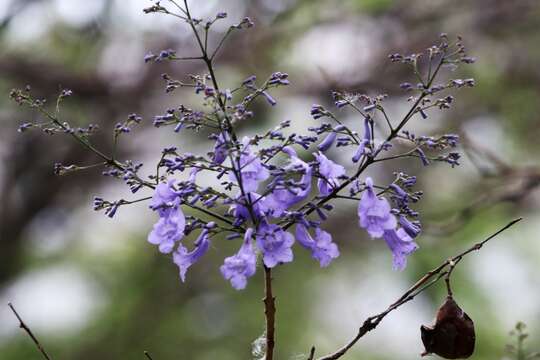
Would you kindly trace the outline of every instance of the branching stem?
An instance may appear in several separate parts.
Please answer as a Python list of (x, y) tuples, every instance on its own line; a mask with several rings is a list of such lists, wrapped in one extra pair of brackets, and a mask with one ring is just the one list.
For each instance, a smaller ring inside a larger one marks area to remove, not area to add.
[[(377, 327), (384, 317), (404, 304), (412, 300), (418, 295), (442, 278), (449, 279), (456, 265), (466, 256), (471, 253), (479, 250), (489, 241), (498, 235), (522, 220), (522, 217), (512, 221), (502, 228), (484, 240), (475, 244), (461, 253), (445, 261), (437, 267), (429, 271), (384, 311), (376, 315), (367, 318), (359, 329), (357, 335), (343, 347), (331, 354), (322, 357), (317, 360), (335, 360), (340, 358), (360, 340), (364, 336), (369, 332)], [(448, 279), (447, 285), (447, 290), (451, 292)]]
[(52, 360), (31, 330), (22, 319), (11, 303), (8, 303), (8, 305), (18, 320), (19, 322), (19, 327), (25, 331), (38, 349), (45, 359), (50, 360)]

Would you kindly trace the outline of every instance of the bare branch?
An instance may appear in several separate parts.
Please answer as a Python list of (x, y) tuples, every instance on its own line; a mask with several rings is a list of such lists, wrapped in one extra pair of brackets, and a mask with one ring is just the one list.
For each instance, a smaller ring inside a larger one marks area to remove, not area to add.
[[(443, 262), (442, 264), (428, 272), (421, 278), (395, 302), (384, 311), (376, 315), (367, 318), (359, 329), (357, 335), (348, 343), (340, 349), (333, 353), (320, 358), (317, 360), (335, 360), (340, 358), (351, 348), (355, 345), (357, 341), (369, 332), (377, 327), (384, 317), (404, 304), (412, 300), (418, 295), (442, 278), (448, 279), (456, 265), (467, 255), (471, 253), (479, 250), (489, 241), (518, 222), (523, 218), (519, 218), (512, 221), (502, 228), (484, 240), (476, 244), (459, 254)], [(447, 270), (444, 270), (448, 267), (451, 267)]]
[(8, 305), (18, 320), (19, 322), (19, 327), (22, 329), (27, 333), (34, 343), (45, 359), (50, 360), (52, 360), (51, 359), (45, 350), (40, 343), (31, 330), (24, 322), (17, 312), (14, 307), (11, 303), (8, 303)]

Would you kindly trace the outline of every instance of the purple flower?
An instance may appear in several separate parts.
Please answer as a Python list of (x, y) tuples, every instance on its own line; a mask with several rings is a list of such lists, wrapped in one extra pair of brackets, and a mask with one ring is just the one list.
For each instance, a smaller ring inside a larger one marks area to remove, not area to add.
[(277, 103), (277, 101), (266, 91), (262, 91), (262, 95), (264, 96), (267, 101), (271, 106), (275, 106)]
[(276, 185), (271, 194), (267, 196), (264, 202), (264, 206), (268, 211), (269, 214), (274, 217), (279, 217), (290, 207), (307, 198), (311, 190), (311, 182), (312, 170), (310, 166), (299, 158), (298, 157), (294, 149), (290, 147), (286, 147), (282, 150), (290, 156), (290, 163), (285, 167), (285, 171), (303, 171), (304, 173), (299, 182), (295, 183), (294, 187), (284, 184), (280, 185)]
[(319, 151), (325, 151), (329, 149), (332, 146), (336, 139), (337, 135), (337, 133), (333, 131), (329, 133), (317, 147)]
[(168, 208), (166, 207), (177, 205), (178, 201), (177, 200), (179, 196), (177, 192), (174, 189), (175, 180), (170, 180), (166, 183), (162, 183), (158, 184), (156, 188), (153, 196), (150, 203), (150, 208), (153, 210), (157, 210), (160, 214)]
[(173, 261), (179, 268), (181, 280), (184, 282), (186, 273), (189, 267), (199, 260), (207, 251), (209, 247), (210, 242), (208, 236), (208, 229), (203, 229), (195, 243), (195, 249), (190, 252), (189, 253), (188, 249), (181, 245), (179, 247), (173, 255)]
[[(249, 143), (250, 139), (248, 137), (244, 137), (242, 141), (243, 149), (240, 158), (240, 169), (242, 185), (245, 192), (256, 192), (259, 182), (266, 180), (269, 176), (269, 172), (262, 164), (256, 154), (251, 151)], [(234, 173), (231, 174), (232, 180), (238, 181)]]
[(189, 175), (188, 182), (192, 183), (190, 184), (195, 184), (198, 173), (202, 170), (199, 168), (194, 167), (194, 168), (191, 169)]
[(418, 156), (421, 160), (421, 161), (424, 166), (428, 166), (430, 163), (429, 159), (427, 157), (422, 149), (418, 148), (414, 151), (418, 154)]
[(259, 226), (256, 236), (257, 245), (262, 252), (264, 265), (269, 268), (272, 268), (281, 263), (291, 262), (293, 259), (293, 253), (291, 248), (294, 242), (294, 236), (277, 225), (273, 224), (269, 224), (263, 221)]
[(374, 191), (372, 179), (368, 177), (366, 180), (366, 189), (362, 195), (358, 208), (359, 222), (360, 226), (366, 229), (372, 238), (378, 238), (382, 237), (385, 231), (395, 229), (397, 225), (395, 217), (391, 212), (391, 208), (388, 202), (385, 198), (378, 198)]
[[(249, 212), (247, 205), (251, 204), (253, 209), (254, 215), (258, 218), (262, 218), (267, 210), (266, 205), (265, 198), (255, 192), (247, 193), (245, 197), (240, 194), (237, 197), (235, 202), (230, 209), (233, 215), (240, 223), (245, 220), (250, 219), (251, 215)], [(250, 201), (248, 202), (246, 201), (246, 197)]]
[(235, 289), (240, 290), (245, 288), (247, 284), (247, 279), (255, 274), (256, 270), (256, 255), (252, 245), (251, 239), (253, 231), (251, 228), (246, 231), (244, 241), (238, 253), (233, 256), (226, 258), (223, 265), (220, 268), (221, 273), (226, 280), (230, 280), (231, 284)]
[(418, 245), (414, 242), (412, 238), (406, 233), (404, 229), (400, 228), (396, 231), (395, 229), (391, 230), (384, 231), (384, 239), (392, 252), (393, 256), (393, 266), (394, 270), (402, 270), (406, 267), (407, 261), (407, 256), (414, 252), (414, 251), (418, 249)]
[(336, 244), (332, 242), (332, 237), (328, 232), (321, 230), (318, 226), (315, 230), (315, 239), (310, 235), (305, 225), (301, 224), (297, 224), (296, 229), (296, 239), (305, 248), (310, 250), (313, 258), (319, 261), (321, 267), (325, 267), (329, 265), (332, 260), (338, 257), (340, 253)]
[(414, 238), (418, 236), (420, 234), (421, 230), (420, 225), (419, 227), (419, 222), (414, 222), (414, 223), (408, 220), (405, 216), (401, 215), (399, 218), (399, 222), (403, 229), (410, 237)]
[(176, 242), (180, 241), (183, 237), (186, 223), (185, 218), (180, 206), (178, 205), (174, 207), (161, 210), (160, 218), (153, 228), (148, 237), (148, 242), (159, 246), (159, 251), (163, 253), (170, 253), (173, 249)]
[(337, 135), (337, 133), (346, 129), (344, 125), (338, 125), (329, 133), (317, 147), (319, 151), (325, 152), (326, 151), (332, 146), (336, 139)]
[(355, 163), (359, 161), (363, 155), (367, 154), (366, 146), (371, 143), (371, 128), (369, 118), (364, 119), (364, 136), (357, 149), (354, 154), (352, 159)]
[(316, 157), (319, 167), (319, 173), (323, 178), (318, 180), (318, 187), (320, 194), (325, 196), (331, 193), (335, 187), (339, 187), (339, 177), (345, 175), (345, 168), (342, 166), (328, 159), (324, 154), (320, 153), (315, 153), (314, 156)]
[(222, 164), (225, 160), (227, 156), (227, 143), (226, 145), (227, 134), (225, 133), (221, 133), (217, 138), (214, 147), (213, 152), (213, 156), (212, 160), (214, 164)]
[(365, 153), (365, 146), (369, 143), (365, 140), (362, 140), (356, 150), (354, 154), (352, 159), (354, 163), (358, 162)]

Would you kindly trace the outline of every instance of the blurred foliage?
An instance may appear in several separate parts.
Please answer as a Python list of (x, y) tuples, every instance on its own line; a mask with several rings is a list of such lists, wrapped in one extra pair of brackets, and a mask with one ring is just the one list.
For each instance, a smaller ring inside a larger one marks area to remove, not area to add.
[(508, 353), (511, 357), (513, 359), (519, 360), (536, 359), (540, 358), (540, 352), (528, 352), (525, 346), (526, 341), (529, 335), (526, 331), (526, 325), (522, 322), (518, 322), (515, 327), (516, 328), (509, 333), (511, 337), (515, 338), (515, 344), (508, 344), (506, 349)]

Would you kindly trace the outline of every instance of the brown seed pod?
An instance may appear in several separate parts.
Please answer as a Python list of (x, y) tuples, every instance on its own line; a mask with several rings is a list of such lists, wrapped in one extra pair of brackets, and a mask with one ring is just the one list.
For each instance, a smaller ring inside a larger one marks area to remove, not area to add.
[(445, 302), (439, 309), (437, 313), (435, 325), (431, 327), (422, 325), (421, 328), (421, 335), (422, 341), (425, 347), (425, 352), (421, 354), (424, 356), (433, 353), (447, 359), (463, 359), (468, 358), (473, 354), (475, 345), (475, 335), (474, 324), (472, 320), (458, 305), (453, 299), (452, 296), (448, 296)]

